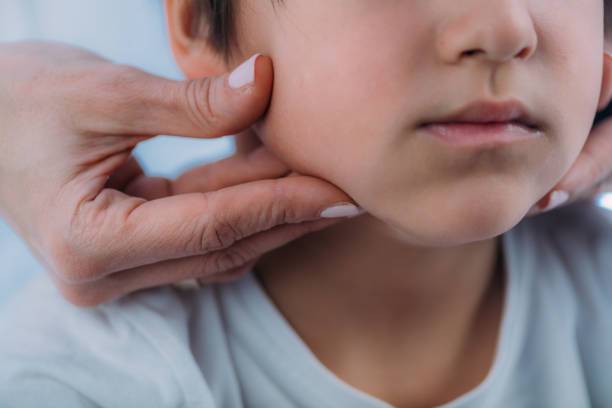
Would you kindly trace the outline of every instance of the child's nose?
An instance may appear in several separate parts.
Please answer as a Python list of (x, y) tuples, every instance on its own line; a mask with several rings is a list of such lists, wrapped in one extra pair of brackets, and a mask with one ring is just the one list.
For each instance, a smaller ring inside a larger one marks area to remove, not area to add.
[(496, 63), (503, 63), (516, 58), (527, 59), (534, 53), (538, 43), (538, 38), (530, 12), (528, 4), (511, 0), (475, 0), (456, 8), (458, 14), (444, 21), (437, 32), (436, 45), (437, 52), (443, 63), (456, 64), (468, 59), (480, 59), (484, 61)]

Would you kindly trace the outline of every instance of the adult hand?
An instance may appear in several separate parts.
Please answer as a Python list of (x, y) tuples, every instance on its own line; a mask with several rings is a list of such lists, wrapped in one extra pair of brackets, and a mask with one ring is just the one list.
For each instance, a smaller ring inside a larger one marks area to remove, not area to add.
[[(612, 107), (610, 103), (612, 95), (604, 95), (601, 100), (595, 126), (593, 127), (579, 156), (570, 169), (550, 192), (549, 192), (528, 212), (528, 216), (535, 215), (577, 202), (593, 200), (603, 193), (612, 192)], [(604, 74), (607, 81), (612, 75), (612, 63), (604, 64)], [(611, 60), (612, 56), (604, 53), (604, 58)]]
[(593, 128), (579, 156), (568, 172), (554, 188), (549, 192), (528, 212), (527, 216), (533, 216), (575, 203), (596, 199), (601, 193), (612, 193), (612, 118), (608, 118)]
[(594, 128), (578, 158), (569, 171), (557, 185), (528, 212), (529, 216), (540, 214), (578, 202), (593, 200), (603, 193), (612, 192), (612, 119), (608, 119)]
[(13, 43), (0, 46), (0, 211), (46, 267), (65, 298), (78, 306), (92, 306), (140, 289), (197, 278), (231, 277), (248, 270), (259, 256), (309, 232), (327, 227), (341, 218), (359, 213), (348, 196), (336, 187), (316, 178), (302, 176), (286, 177), (290, 169), (262, 147), (193, 170), (173, 181), (145, 176), (130, 153), (138, 143), (159, 134), (211, 137), (237, 133), (249, 128), (268, 107), (273, 79), (272, 62), (266, 57), (252, 58), (229, 75), (182, 82), (159, 78), (126, 66), (116, 65), (86, 51), (53, 43)]

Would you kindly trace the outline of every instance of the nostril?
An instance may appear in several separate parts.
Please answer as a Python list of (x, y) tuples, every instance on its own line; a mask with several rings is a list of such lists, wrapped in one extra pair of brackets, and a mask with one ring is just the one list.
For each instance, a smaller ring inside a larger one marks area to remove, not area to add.
[(529, 56), (530, 52), (531, 54), (531, 50), (529, 47), (525, 47), (517, 54), (517, 58), (524, 59)]

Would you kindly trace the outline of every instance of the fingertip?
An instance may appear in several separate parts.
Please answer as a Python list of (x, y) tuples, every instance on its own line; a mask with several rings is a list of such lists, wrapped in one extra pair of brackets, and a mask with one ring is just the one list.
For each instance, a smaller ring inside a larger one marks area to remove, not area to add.
[(227, 77), (227, 84), (231, 89), (240, 93), (255, 89), (261, 89), (265, 91), (269, 91), (273, 78), (273, 68), (271, 58), (260, 53), (256, 53), (250, 57), (233, 70)]
[(299, 221), (333, 218), (351, 218), (364, 214), (365, 210), (358, 206), (352, 198), (345, 192), (331, 182), (311, 176), (296, 174), (281, 179), (277, 179), (277, 188), (283, 190), (285, 195), (289, 197), (287, 202), (292, 203), (296, 206), (301, 206), (305, 214), (310, 214)]
[(274, 77), (274, 72), (272, 59), (268, 56), (259, 53), (255, 61), (255, 83), (259, 85), (266, 90), (270, 90), (272, 86)]
[(254, 61), (254, 85), (250, 88), (253, 98), (256, 102), (259, 109), (257, 109), (257, 117), (261, 116), (267, 109), (271, 98), (274, 78), (274, 73), (272, 59), (268, 56), (260, 54), (256, 54)]
[(225, 77), (223, 109), (233, 118), (228, 134), (234, 134), (254, 125), (257, 120), (267, 111), (271, 98), (274, 74), (271, 57), (260, 54), (254, 54)]
[(320, 214), (320, 218), (353, 218), (360, 215), (364, 214), (365, 211), (361, 208), (351, 203), (337, 203), (323, 210)]
[(564, 190), (559, 189), (555, 189), (548, 193), (544, 198), (539, 201), (529, 214), (543, 213), (548, 212), (561, 206), (567, 203), (571, 197), (570, 193)]
[(227, 82), (230, 88), (237, 90), (248, 86), (252, 86), (255, 82), (256, 76), (256, 62), (260, 54), (255, 54), (242, 63), (229, 74), (227, 78)]

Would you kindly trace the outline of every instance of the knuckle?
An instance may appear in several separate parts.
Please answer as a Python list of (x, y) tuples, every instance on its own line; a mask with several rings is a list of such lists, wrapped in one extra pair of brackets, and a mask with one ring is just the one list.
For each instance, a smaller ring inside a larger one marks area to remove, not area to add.
[(216, 87), (217, 82), (212, 78), (204, 78), (202, 79), (187, 81), (183, 89), (184, 94), (183, 98), (185, 102), (185, 106), (188, 116), (195, 125), (200, 128), (213, 131), (219, 128), (223, 118), (223, 114), (218, 105), (216, 98)]
[(209, 264), (209, 269), (214, 273), (223, 272), (245, 265), (251, 258), (245, 249), (238, 249), (230, 248), (210, 255), (208, 260)]
[(205, 231), (202, 238), (201, 247), (208, 251), (211, 251), (223, 249), (230, 247), (241, 238), (240, 232), (236, 226), (232, 222), (220, 219), (209, 224), (208, 231)]
[(299, 218), (296, 203), (291, 200), (290, 192), (280, 178), (279, 180), (274, 180), (275, 186), (274, 184), (273, 204), (270, 208), (269, 219), (271, 223), (270, 227), (276, 225), (284, 224), (297, 221)]
[(243, 221), (241, 214), (237, 214), (230, 217), (224, 205), (217, 199), (213, 198), (217, 196), (206, 194), (201, 194), (206, 203), (203, 206), (210, 215), (204, 226), (200, 228), (201, 230), (197, 244), (196, 253), (204, 253), (223, 249), (231, 246), (243, 237), (242, 226)]

